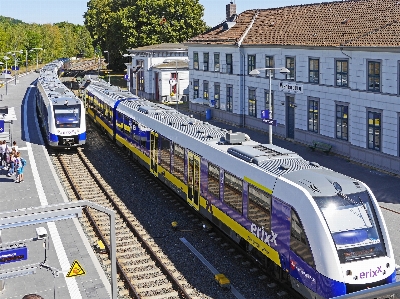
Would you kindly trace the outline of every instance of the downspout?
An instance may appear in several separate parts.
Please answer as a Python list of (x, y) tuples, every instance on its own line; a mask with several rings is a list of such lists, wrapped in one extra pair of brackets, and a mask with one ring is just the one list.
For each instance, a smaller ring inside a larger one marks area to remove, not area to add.
[(245, 108), (245, 102), (246, 86), (245, 82), (246, 76), (246, 58), (242, 48), (241, 45), (243, 41), (252, 27), (259, 13), (259, 10), (256, 10), (254, 15), (250, 23), (243, 34), (242, 35), (237, 43), (240, 55), (240, 70), (239, 74), (240, 78), (240, 110), (242, 114), (241, 126), (245, 128), (245, 115), (246, 117)]

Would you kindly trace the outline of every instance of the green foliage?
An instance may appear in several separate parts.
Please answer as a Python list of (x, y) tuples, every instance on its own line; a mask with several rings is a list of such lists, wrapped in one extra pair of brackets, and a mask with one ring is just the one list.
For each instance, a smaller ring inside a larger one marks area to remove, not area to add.
[[(122, 55), (127, 49), (162, 43), (179, 43), (187, 40), (205, 31), (206, 25), (202, 19), (204, 11), (204, 7), (200, 4), (198, 0), (88, 0), (88, 9), (84, 16), (85, 20), (85, 24), (93, 39), (94, 43), (102, 49), (109, 51), (111, 68), (117, 70), (123, 67)], [(103, 54), (106, 60), (108, 56)]]
[[(94, 53), (93, 42), (88, 31), (85, 26), (72, 24), (65, 22), (54, 24), (48, 24), (40, 25), (34, 23), (30, 24), (17, 20), (0, 16), (0, 61), (4, 62), (3, 55), (11, 56), (6, 52), (23, 50), (23, 54), (17, 53), (19, 65), (24, 65), (27, 58), (30, 65), (36, 62), (36, 56), (40, 63), (46, 63), (61, 57), (72, 57), (83, 52), (84, 57), (93, 57)], [(34, 48), (41, 48), (44, 50), (31, 50)]]

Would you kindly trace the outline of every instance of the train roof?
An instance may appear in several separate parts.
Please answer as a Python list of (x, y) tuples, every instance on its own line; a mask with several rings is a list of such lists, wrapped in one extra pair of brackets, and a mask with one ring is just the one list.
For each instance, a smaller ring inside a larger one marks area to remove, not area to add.
[(70, 90), (62, 83), (58, 76), (58, 69), (62, 67), (62, 62), (57, 60), (50, 63), (46, 65), (41, 69), (38, 81), (43, 91), (46, 95), (45, 104), (51, 103), (56, 105), (65, 104), (67, 101), (69, 104), (76, 103), (81, 103), (80, 99)]
[[(89, 91), (94, 92), (106, 103), (112, 107), (117, 100), (122, 100), (125, 95), (125, 100), (118, 105), (117, 111), (131, 117), (147, 127), (152, 128), (159, 133), (173, 140), (178, 140), (183, 144), (185, 138), (190, 138), (194, 139), (198, 142), (208, 146), (210, 153), (202, 152), (197, 153), (212, 161), (212, 148), (235, 157), (248, 163), (259, 167), (263, 170), (279, 176), (292, 172), (305, 169), (323, 168), (316, 163), (305, 160), (295, 152), (270, 144), (261, 144), (250, 139), (246, 134), (239, 132), (232, 132), (184, 114), (180, 113), (175, 109), (165, 105), (138, 98), (130, 93), (126, 92), (121, 93), (118, 89), (100, 81), (93, 81), (87, 88)], [(151, 121), (147, 122), (143, 120), (147, 118), (154, 121), (162, 125), (155, 128)], [(141, 121), (138, 120), (138, 115), (147, 116)]]

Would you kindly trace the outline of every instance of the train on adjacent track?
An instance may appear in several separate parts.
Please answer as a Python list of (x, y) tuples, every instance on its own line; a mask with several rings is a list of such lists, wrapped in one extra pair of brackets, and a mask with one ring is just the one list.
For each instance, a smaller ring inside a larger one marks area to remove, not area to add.
[(303, 159), (296, 153), (274, 145), (257, 143), (241, 132), (234, 133), (180, 113), (171, 107), (141, 99), (128, 92), (122, 91), (102, 81), (92, 80), (85, 90), (84, 98), (88, 116), (107, 133), (112, 140), (125, 149), (126, 153), (146, 167), (151, 173), (171, 188), (195, 210), (217, 226), (233, 240), (245, 249), (278, 278), (285, 280), (294, 289), (306, 298), (330, 298), (377, 286), (388, 284), (396, 281), (396, 275), (394, 255), (387, 228), (376, 199), (369, 187), (362, 182)]
[(40, 71), (39, 77), (37, 81), (36, 102), (37, 113), (40, 120), (47, 144), (54, 148), (69, 148), (81, 146), (86, 143), (86, 116), (84, 104), (81, 100), (60, 81), (59, 77), (59, 73), (65, 64), (63, 60), (56, 60), (44, 66)]

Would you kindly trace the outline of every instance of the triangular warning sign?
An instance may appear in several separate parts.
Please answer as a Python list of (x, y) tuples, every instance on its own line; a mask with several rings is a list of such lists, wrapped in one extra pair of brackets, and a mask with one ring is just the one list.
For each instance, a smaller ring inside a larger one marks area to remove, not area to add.
[(85, 271), (76, 259), (72, 264), (70, 269), (66, 276), (67, 277), (73, 277), (83, 275), (87, 273)]

